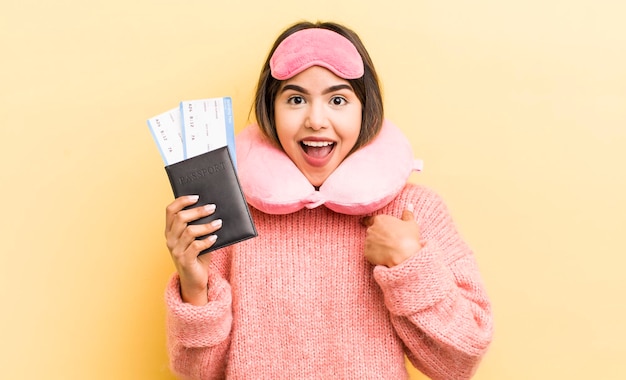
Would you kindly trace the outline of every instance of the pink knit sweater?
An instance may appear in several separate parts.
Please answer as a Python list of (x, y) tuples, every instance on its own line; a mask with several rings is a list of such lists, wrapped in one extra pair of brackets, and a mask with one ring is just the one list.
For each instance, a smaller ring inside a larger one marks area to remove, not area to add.
[[(209, 304), (200, 308), (182, 302), (178, 277), (173, 275), (166, 292), (168, 311), (168, 344), (172, 369), (183, 377), (194, 379), (402, 379), (407, 377), (404, 360), (405, 354), (417, 368), (433, 379), (466, 379), (471, 377), (490, 343), (492, 334), (492, 314), (472, 252), (460, 237), (442, 200), (434, 193), (421, 186), (405, 183), (415, 163), (410, 145), (399, 129), (386, 120), (380, 134), (370, 143), (347, 158), (316, 191), (285, 154), (267, 142), (256, 126), (250, 126), (237, 136), (238, 173), (258, 231), (258, 237), (212, 253), (208, 289)], [(372, 266), (364, 257), (363, 249), (366, 229), (360, 223), (361, 215), (384, 214), (400, 217), (409, 204), (413, 205), (424, 246), (416, 255), (395, 267)]]
[(336, 213), (323, 206), (284, 215), (268, 215), (255, 209), (251, 209), (258, 231), (258, 237), (216, 252), (212, 255), (208, 296), (211, 301), (206, 306), (196, 307), (182, 302), (177, 275), (173, 276), (166, 291), (168, 314), (168, 344), (172, 370), (185, 379), (407, 379), (404, 358), (405, 353), (414, 366), (433, 379), (466, 379), (472, 376), (492, 338), (492, 314), (473, 253), (459, 235), (443, 202), (435, 193), (421, 186), (408, 184), (394, 200), (375, 213), (400, 217), (407, 204), (413, 204), (425, 245), (419, 253), (396, 267), (374, 267), (363, 258), (365, 228), (359, 222), (361, 217)]

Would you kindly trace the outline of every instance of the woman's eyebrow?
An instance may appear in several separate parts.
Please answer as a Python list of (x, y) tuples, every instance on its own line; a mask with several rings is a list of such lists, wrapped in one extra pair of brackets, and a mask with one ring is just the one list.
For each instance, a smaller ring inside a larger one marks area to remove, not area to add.
[(307, 90), (300, 86), (292, 84), (286, 84), (286, 85), (282, 87), (280, 91), (281, 93), (286, 91), (288, 90), (292, 90), (298, 92), (303, 93), (308, 95), (309, 93)]
[(350, 91), (354, 92), (353, 88), (350, 85), (346, 84), (340, 84), (338, 85), (332, 86), (327, 89), (323, 91), (323, 94), (327, 94), (333, 92), (345, 89)]

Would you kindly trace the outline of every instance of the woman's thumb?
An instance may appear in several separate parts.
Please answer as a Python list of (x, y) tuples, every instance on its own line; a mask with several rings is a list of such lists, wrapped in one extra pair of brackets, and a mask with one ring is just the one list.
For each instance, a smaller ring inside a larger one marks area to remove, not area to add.
[(413, 215), (414, 209), (414, 205), (412, 204), (408, 204), (406, 209), (403, 211), (401, 219), (404, 221), (410, 221), (408, 220), (414, 221), (414, 213)]

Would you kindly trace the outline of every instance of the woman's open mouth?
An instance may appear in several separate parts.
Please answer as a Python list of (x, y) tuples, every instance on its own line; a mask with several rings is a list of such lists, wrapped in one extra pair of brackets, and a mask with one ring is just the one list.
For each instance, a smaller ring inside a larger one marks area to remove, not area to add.
[(315, 141), (307, 140), (300, 143), (300, 144), (305, 154), (305, 158), (309, 164), (316, 166), (320, 166), (326, 163), (326, 158), (329, 157), (337, 143), (330, 141)]

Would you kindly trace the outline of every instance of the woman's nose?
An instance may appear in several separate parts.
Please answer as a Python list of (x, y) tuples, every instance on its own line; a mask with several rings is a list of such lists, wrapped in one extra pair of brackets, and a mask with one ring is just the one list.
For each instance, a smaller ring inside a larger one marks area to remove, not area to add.
[(305, 126), (314, 130), (318, 130), (324, 128), (328, 126), (328, 121), (327, 117), (326, 112), (323, 105), (314, 103), (310, 106), (306, 121)]

